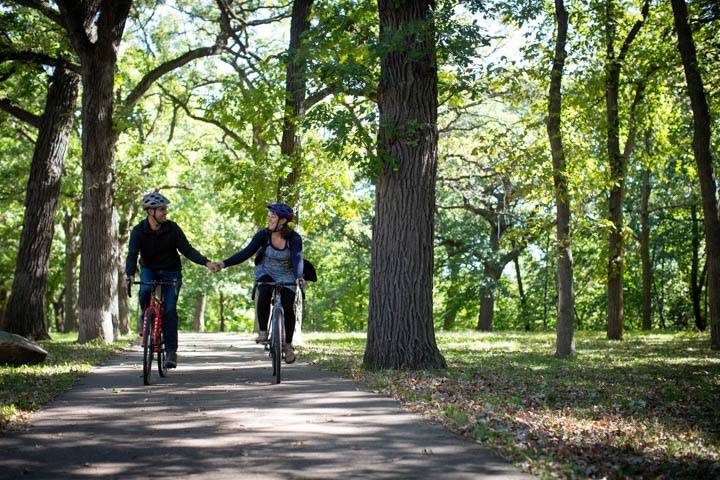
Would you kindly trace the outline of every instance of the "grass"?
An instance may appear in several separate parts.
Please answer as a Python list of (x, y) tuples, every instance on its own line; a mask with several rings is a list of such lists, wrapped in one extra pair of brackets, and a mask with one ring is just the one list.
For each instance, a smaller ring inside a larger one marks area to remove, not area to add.
[(69, 388), (81, 377), (88, 373), (93, 366), (104, 363), (111, 354), (129, 345), (129, 338), (107, 345), (100, 342), (92, 342), (83, 345), (75, 343), (78, 334), (61, 334), (53, 333), (53, 339), (37, 342), (49, 353), (43, 364), (14, 367), (0, 365), (0, 431), (24, 428), (31, 412), (36, 411), (55, 397)]
[(576, 338), (577, 358), (570, 360), (554, 359), (554, 334), (464, 332), (437, 333), (438, 344), (448, 363), (446, 370), (398, 371), (366, 371), (361, 366), (365, 340), (364, 334), (305, 334), (306, 345), (299, 350), (304, 358), (358, 380), (372, 389), (399, 399), (407, 409), (421, 414), (500, 453), (526, 470), (546, 478), (720, 478), (720, 354), (709, 351), (707, 334), (627, 334), (623, 342), (608, 341), (599, 333), (579, 333)]

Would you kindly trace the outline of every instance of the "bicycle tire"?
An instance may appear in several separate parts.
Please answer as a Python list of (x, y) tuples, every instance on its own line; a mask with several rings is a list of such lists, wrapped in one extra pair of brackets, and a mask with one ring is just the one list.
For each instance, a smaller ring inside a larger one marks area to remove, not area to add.
[(150, 374), (152, 369), (153, 351), (153, 344), (151, 335), (154, 316), (154, 310), (148, 310), (145, 315), (144, 322), (144, 328), (142, 344), (143, 344), (143, 381), (145, 385), (150, 385)]
[(166, 353), (164, 343), (164, 338), (161, 330), (159, 337), (159, 344), (160, 346), (158, 354), (157, 364), (158, 370), (160, 377), (165, 377), (167, 373), (167, 368), (165, 364), (166, 357)]
[(275, 383), (277, 384), (281, 383), (282, 348), (284, 331), (284, 316), (281, 308), (274, 308), (272, 318), (273, 326), (273, 332), (274, 332), (272, 340), (273, 356), (273, 367), (275, 378)]

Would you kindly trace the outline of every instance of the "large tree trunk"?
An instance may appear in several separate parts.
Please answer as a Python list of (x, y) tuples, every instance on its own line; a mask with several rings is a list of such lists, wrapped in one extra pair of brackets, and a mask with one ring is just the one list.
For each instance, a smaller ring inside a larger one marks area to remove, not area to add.
[(557, 264), (556, 285), (558, 297), (557, 302), (556, 355), (561, 358), (575, 355), (573, 318), (574, 312), (573, 266), (570, 231), (571, 216), (569, 190), (567, 181), (566, 160), (562, 140), (561, 124), (562, 92), (562, 79), (566, 54), (565, 48), (567, 39), (568, 23), (568, 16), (563, 0), (555, 0), (555, 14), (557, 25), (557, 31), (553, 65), (551, 72), (548, 106), (547, 128), (551, 149), (556, 207), (556, 252)]
[(196, 300), (193, 325), (194, 331), (199, 332), (205, 332), (205, 315), (206, 303), (207, 295), (203, 292), (201, 292)]
[(369, 368), (441, 368), (447, 365), (436, 344), (433, 323), (433, 247), (435, 190), (437, 159), (437, 70), (433, 19), (434, 1), (425, 0), (398, 2), (394, 0), (379, 0), (380, 38), (386, 48), (382, 58), (378, 97), (379, 113), (378, 158), (383, 163), (376, 186), (376, 200), (373, 227), (368, 329), (364, 363)]
[(55, 214), (57, 209), (63, 165), (77, 101), (79, 77), (62, 66), (57, 66), (49, 84), (45, 110), (41, 119), (25, 196), (25, 212), (12, 289), (3, 322), (3, 329), (9, 332), (38, 339), (49, 338), (45, 320), (44, 305), (49, 265), (49, 259), (54, 229)]
[(682, 60), (693, 114), (694, 133), (693, 140), (693, 148), (696, 161), (703, 205), (708, 281), (708, 295), (711, 337), (711, 349), (720, 351), (720, 220), (718, 216), (716, 197), (716, 185), (713, 169), (713, 161), (710, 150), (711, 130), (711, 121), (703, 84), (698, 67), (695, 46), (688, 20), (687, 8), (684, 0), (671, 0), (674, 16), (674, 21), (678, 39), (678, 45)]
[(278, 200), (287, 202), (292, 205), (296, 205), (299, 199), (298, 183), (300, 178), (302, 166), (301, 139), (299, 126), (304, 116), (304, 103), (306, 95), (306, 69), (307, 57), (300, 52), (302, 35), (309, 29), (310, 24), (309, 19), (313, 0), (294, 0), (292, 11), (289, 47), (287, 55), (286, 71), (285, 106), (281, 144), (281, 154), (290, 159), (291, 170), (285, 178), (278, 179)]
[(113, 126), (114, 77), (117, 63), (117, 55), (132, 0), (116, 0), (112, 2), (72, 2), (68, 0), (56, 0), (62, 19), (66, 23), (71, 42), (81, 61), (82, 83), (83, 88), (82, 111), (83, 186), (79, 313), (79, 332), (78, 341), (82, 343), (99, 338), (106, 342), (114, 341), (113, 314), (117, 307), (116, 273), (114, 245), (113, 192), (114, 146), (118, 135)]
[(490, 289), (482, 291), (480, 305), (480, 311), (478, 319), (477, 329), (478, 331), (489, 332), (493, 330), (494, 312), (494, 292)]
[(651, 192), (650, 171), (646, 167), (643, 171), (642, 196), (641, 205), (641, 226), (640, 241), (642, 272), (642, 329), (646, 331), (652, 329), (652, 289), (653, 275), (650, 254), (650, 249), (649, 200)]
[(116, 50), (82, 56), (83, 86), (83, 129), (82, 133), (83, 155), (83, 179), (82, 230), (79, 307), (80, 311), (80, 325), (78, 342), (82, 343), (98, 338), (108, 343), (114, 341), (113, 315), (116, 304), (115, 297), (117, 269), (115, 265), (113, 203), (114, 194), (113, 187), (114, 147), (116, 134), (112, 124), (114, 75), (116, 60)]

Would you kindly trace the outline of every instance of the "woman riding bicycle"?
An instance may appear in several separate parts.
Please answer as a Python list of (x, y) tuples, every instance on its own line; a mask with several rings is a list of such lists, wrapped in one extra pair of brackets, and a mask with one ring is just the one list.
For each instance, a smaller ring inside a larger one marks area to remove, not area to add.
[[(287, 225), (294, 217), (292, 208), (283, 203), (268, 204), (267, 228), (260, 229), (245, 248), (218, 264), (222, 268), (240, 264), (255, 254), (255, 282), (271, 282), (296, 283), (283, 289), (281, 298), (284, 311), (286, 339), (284, 352), (286, 364), (296, 361), (292, 343), (296, 319), (293, 307), (297, 288), (303, 284), (303, 270), (304, 266), (301, 236)], [(259, 285), (255, 294), (256, 314), (260, 331), (255, 343), (265, 342), (268, 338), (268, 322), (270, 313), (273, 287), (267, 285)]]

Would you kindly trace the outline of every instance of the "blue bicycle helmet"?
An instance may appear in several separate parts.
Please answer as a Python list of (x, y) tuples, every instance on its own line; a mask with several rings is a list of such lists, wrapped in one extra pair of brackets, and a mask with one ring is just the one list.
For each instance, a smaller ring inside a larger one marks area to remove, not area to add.
[(272, 204), (267, 204), (267, 209), (274, 213), (278, 215), (278, 217), (287, 219), (288, 222), (292, 221), (293, 217), (294, 217), (294, 213), (292, 208), (286, 204), (282, 203), (274, 203)]

